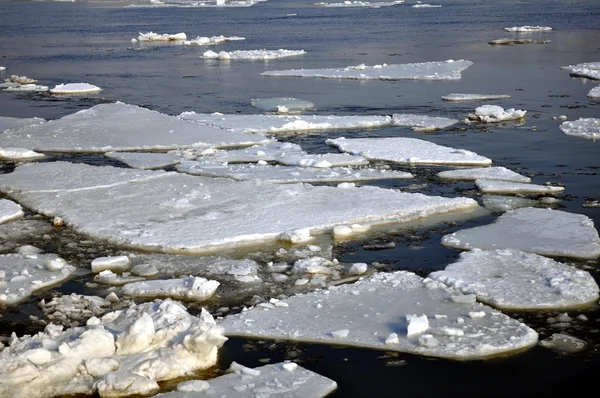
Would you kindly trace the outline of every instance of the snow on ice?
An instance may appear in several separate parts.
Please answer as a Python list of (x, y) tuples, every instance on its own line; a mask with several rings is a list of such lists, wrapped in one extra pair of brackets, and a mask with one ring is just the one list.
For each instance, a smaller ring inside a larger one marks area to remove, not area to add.
[(20, 205), (9, 200), (5, 199), (0, 199), (0, 224), (1, 224), (18, 219), (24, 216), (24, 213)]
[(52, 94), (80, 94), (97, 93), (103, 90), (99, 87), (86, 83), (68, 83), (57, 85), (48, 91)]
[(581, 118), (575, 121), (566, 121), (561, 124), (559, 128), (563, 133), (567, 135), (589, 139), (594, 140), (600, 138), (600, 118)]
[(452, 93), (441, 97), (444, 101), (473, 101), (494, 100), (508, 99), (512, 97), (509, 95), (497, 95), (475, 94)]
[(467, 121), (476, 121), (481, 122), (490, 123), (514, 120), (518, 120), (524, 118), (527, 111), (520, 110), (516, 110), (512, 108), (505, 110), (501, 107), (496, 105), (485, 105), (476, 108), (474, 114), (469, 114), (467, 117)]
[(271, 50), (262, 49), (260, 50), (239, 50), (227, 52), (228, 51), (222, 51), (218, 53), (211, 50), (205, 52), (200, 58), (210, 59), (227, 60), (269, 60), (289, 57), (305, 55), (307, 51), (301, 50), (289, 50), (285, 49)]
[(500, 180), (518, 182), (527, 183), (531, 181), (531, 179), (515, 172), (504, 167), (489, 167), (485, 168), (477, 168), (454, 170), (449, 170), (440, 172), (436, 175), (442, 179), (461, 180), (473, 181), (479, 179), (485, 179)]
[(541, 185), (516, 182), (485, 179), (479, 179), (474, 182), (475, 184), (480, 191), (486, 193), (512, 193), (535, 194), (543, 194), (547, 193), (552, 194), (564, 191), (564, 187), (559, 186)]

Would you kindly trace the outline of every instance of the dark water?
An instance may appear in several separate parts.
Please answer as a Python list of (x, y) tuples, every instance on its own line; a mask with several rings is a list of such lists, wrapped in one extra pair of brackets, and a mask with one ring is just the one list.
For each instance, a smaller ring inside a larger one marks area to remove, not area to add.
[[(397, 136), (421, 138), (440, 144), (471, 150), (493, 159), (494, 163), (533, 177), (533, 183), (565, 183), (566, 190), (557, 209), (589, 216), (600, 226), (600, 208), (583, 208), (586, 199), (600, 199), (600, 162), (598, 143), (561, 134), (555, 116), (566, 115), (570, 121), (582, 117), (600, 117), (600, 101), (585, 97), (598, 82), (572, 78), (560, 66), (600, 60), (600, 1), (441, 0), (442, 8), (414, 9), (408, 4), (377, 9), (321, 8), (300, 0), (272, 0), (249, 8), (140, 8), (112, 2), (69, 3), (0, 1), (0, 65), (8, 68), (0, 77), (16, 74), (32, 77), (49, 86), (69, 82), (88, 82), (104, 89), (99, 95), (58, 97), (42, 94), (0, 93), (0, 116), (57, 118), (102, 102), (122, 101), (175, 115), (185, 111), (235, 113), (258, 113), (249, 99), (285, 95), (315, 102), (317, 114), (368, 115), (415, 113), (462, 119), (482, 103), (447, 103), (439, 97), (454, 92), (512, 95), (510, 99), (492, 102), (503, 107), (528, 110), (525, 122), (482, 127), (461, 125), (444, 131), (424, 134), (399, 127), (368, 131), (348, 131), (284, 137), (315, 153), (331, 151), (324, 143), (325, 138)], [(561, 330), (590, 343), (585, 352), (567, 357), (539, 347), (506, 358), (463, 362), (440, 360), (368, 350), (230, 339), (221, 350), (220, 368), (227, 368), (232, 359), (250, 367), (289, 358), (338, 382), (336, 397), (408, 396), (413, 397), (454, 396), (553, 396), (590, 389), (589, 396), (598, 394), (596, 375), (600, 368), (600, 312), (591, 308), (568, 312), (572, 316), (583, 313), (589, 320), (576, 322), (566, 330), (551, 329), (545, 319), (560, 312), (510, 314), (538, 330), (541, 339)], [(468, 221), (378, 234), (364, 242), (351, 242), (334, 247), (334, 254), (343, 262), (380, 262), (386, 270), (407, 269), (423, 276), (456, 260), (459, 252), (440, 246), (441, 236), (456, 229), (491, 223), (497, 214)], [(444, 82), (406, 81), (342, 81), (325, 79), (260, 77), (264, 70), (339, 67), (364, 64), (440, 61), (448, 59), (467, 59), (474, 62), (460, 81)], [(212, 47), (132, 44), (130, 39), (147, 30), (162, 33), (185, 32), (190, 40), (198, 36), (241, 36), (247, 39)], [(441, 183), (434, 174), (444, 168), (408, 168), (419, 177), (411, 182), (379, 182), (375, 184), (394, 188), (426, 182), (427, 186), (418, 191), (436, 195), (480, 197), (471, 183)], [(306, 49), (306, 56), (272, 61), (207, 61), (198, 58), (205, 50), (274, 49)], [(489, 40), (516, 35), (502, 31), (505, 26), (550, 25), (554, 32), (527, 36), (552, 41), (545, 45), (490, 46)], [(2, 310), (0, 334), (29, 329), (28, 314), (36, 310), (33, 300), (21, 306)], [(396, 242), (395, 249), (377, 251), (363, 250), (363, 243)], [(88, 291), (76, 280), (58, 289), (64, 293)], [(598, 261), (573, 263), (590, 271), (598, 281)], [(59, 240), (50, 248), (57, 253), (77, 257)], [(96, 164), (104, 159), (91, 156), (71, 159)], [(97, 247), (95, 253), (110, 252), (110, 248)], [(0, 172), (10, 172), (11, 165), (3, 164)]]

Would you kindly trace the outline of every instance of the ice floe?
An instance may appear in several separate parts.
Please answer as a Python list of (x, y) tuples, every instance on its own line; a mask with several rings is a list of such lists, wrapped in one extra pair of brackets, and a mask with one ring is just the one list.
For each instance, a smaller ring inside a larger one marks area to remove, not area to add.
[(548, 32), (552, 31), (552, 28), (547, 26), (534, 26), (524, 25), (526, 26), (512, 27), (508, 27), (504, 28), (505, 31), (510, 32), (517, 32), (521, 33), (534, 32)]
[(273, 97), (271, 98), (265, 98), (251, 99), (251, 105), (262, 110), (269, 112), (277, 112), (281, 113), (298, 112), (314, 109), (314, 104), (309, 101), (287, 97)]
[(0, 199), (0, 224), (15, 220), (20, 218), (24, 216), (24, 213), (20, 205), (9, 200), (5, 199)]
[(0, 160), (19, 161), (24, 161), (40, 159), (45, 157), (45, 155), (28, 149), (22, 148), (0, 148)]
[(187, 39), (187, 35), (183, 32), (174, 34), (159, 34), (151, 31), (145, 33), (139, 32), (137, 40), (141, 42), (152, 41), (183, 41)]
[(45, 121), (44, 119), (35, 117), (33, 118), (17, 118), (0, 116), (0, 133), (5, 131), (9, 129), (16, 129), (22, 127), (38, 124), (44, 123)]
[[(503, 354), (537, 344), (538, 335), (535, 331), (523, 324), (491, 308), (475, 302), (475, 295), (465, 295), (430, 279), (424, 280), (415, 274), (404, 271), (391, 273), (378, 273), (352, 284), (342, 285), (284, 299), (289, 307), (276, 307), (272, 309), (254, 308), (239, 314), (226, 317), (220, 324), (224, 329), (225, 335), (354, 346), (455, 359), (474, 359)], [(467, 313), (477, 313), (478, 317), (466, 317)]]
[(491, 211), (499, 212), (503, 212), (519, 208), (540, 206), (540, 202), (531, 199), (513, 196), (486, 195), (482, 195), (482, 200), (484, 207)]
[(314, 168), (263, 164), (230, 164), (226, 165), (204, 164), (200, 162), (183, 161), (177, 167), (178, 171), (194, 175), (230, 178), (237, 181), (254, 180), (260, 180), (284, 184), (302, 182), (310, 183), (317, 182), (345, 182), (390, 179), (409, 179), (415, 177), (410, 173), (392, 170), (383, 170), (365, 168), (357, 169), (346, 167), (325, 168), (321, 167)]
[(228, 51), (222, 51), (218, 53), (211, 50), (204, 53), (201, 57), (207, 59), (230, 60), (269, 60), (289, 57), (305, 55), (307, 51), (301, 50), (289, 50), (285, 49), (271, 50), (261, 49), (259, 50), (239, 50), (227, 52)]
[(523, 208), (506, 212), (502, 215), (492, 224), (457, 231), (442, 238), (442, 244), (446, 246), (463, 249), (514, 249), (549, 256), (571, 257), (586, 259), (592, 259), (600, 257), (600, 238), (592, 220), (585, 215), (575, 214), (557, 210), (537, 208)]
[(87, 83), (67, 83), (65, 84), (60, 84), (49, 90), (50, 94), (81, 94), (96, 93), (102, 91), (100, 87)]
[(355, 66), (349, 66), (344, 68), (322, 69), (309, 69), (265, 71), (260, 75), (269, 76), (310, 77), (341, 79), (362, 79), (397, 80), (407, 79), (420, 80), (459, 80), (462, 72), (474, 63), (466, 60), (445, 60), (447, 61), (401, 64), (394, 64), (390, 65), (384, 64), (369, 66), (362, 64)]
[(8, 69), (7, 68), (3, 66), (0, 66), (0, 71), (4, 71)]
[(9, 305), (15, 304), (26, 299), (36, 291), (49, 286), (57, 285), (69, 278), (71, 274), (75, 271), (75, 267), (70, 265), (60, 257), (50, 254), (5, 254), (0, 256), (0, 304)]
[(123, 256), (100, 257), (94, 259), (91, 263), (91, 269), (93, 273), (98, 273), (102, 271), (109, 270), (114, 271), (121, 272), (129, 270), (131, 263), (128, 257), (121, 255)]
[(600, 62), (589, 62), (587, 63), (582, 63), (574, 65), (570, 65), (561, 67), (561, 69), (569, 70), (570, 75), (574, 76), (587, 78), (596, 80), (600, 80)]
[(378, 8), (403, 4), (405, 0), (388, 1), (374, 2), (354, 0), (353, 1), (347, 0), (343, 2), (330, 2), (332, 3), (322, 2), (314, 3), (314, 5), (325, 7), (339, 8), (344, 7), (359, 7)]
[(11, 75), (10, 78), (5, 79), (4, 81), (8, 83), (16, 83), (21, 85), (26, 84), (36, 84), (38, 81), (35, 79), (27, 77), (28, 76)]
[(531, 179), (506, 168), (495, 166), (497, 167), (477, 168), (443, 171), (436, 174), (443, 179), (473, 181), (479, 179), (488, 179), (509, 181), (527, 183), (531, 181)]
[(205, 278), (189, 276), (190, 277), (165, 280), (152, 280), (129, 283), (123, 286), (123, 293), (131, 297), (147, 297), (156, 298), (165, 297), (189, 301), (204, 301), (210, 298), (216, 291), (220, 283), (214, 280), (209, 280)]
[(523, 39), (523, 38), (516, 39), (512, 38), (501, 38), (490, 41), (489, 44), (494, 45), (504, 45), (527, 44), (547, 44), (551, 42), (550, 40)]
[(412, 8), (438, 8), (442, 7), (442, 5), (417, 2), (416, 4), (412, 5)]
[(133, 168), (140, 169), (158, 169), (176, 165), (183, 159), (175, 154), (161, 153), (124, 152), (107, 152), (103, 156), (120, 161)]
[(475, 153), (464, 149), (458, 149), (442, 146), (423, 140), (411, 138), (398, 137), (349, 139), (342, 137), (335, 139), (328, 139), (326, 143), (334, 146), (345, 152), (364, 157), (371, 160), (381, 160), (399, 163), (414, 164), (430, 164), (463, 165), (483, 166), (491, 164), (491, 160)]
[(514, 120), (518, 120), (524, 118), (527, 111), (521, 110), (516, 110), (512, 108), (505, 110), (501, 107), (496, 105), (485, 105), (476, 108), (474, 114), (469, 114), (467, 117), (467, 121), (476, 121), (480, 122), (491, 123)]
[(581, 118), (575, 121), (566, 121), (561, 124), (559, 128), (563, 133), (567, 135), (589, 139), (594, 140), (600, 138), (600, 118)]
[(543, 194), (548, 193), (550, 194), (562, 192), (566, 188), (559, 186), (541, 185), (507, 181), (484, 179), (476, 179), (475, 184), (480, 191), (486, 193), (512, 193), (535, 194)]
[(0, 351), (0, 396), (44, 398), (63, 395), (80, 394), (88, 395), (97, 394), (102, 397), (122, 397), (132, 395), (149, 395), (159, 391), (158, 382), (188, 375), (196, 371), (208, 368), (216, 363), (218, 350), (226, 339), (210, 314), (203, 309), (199, 317), (191, 316), (182, 304), (169, 300), (157, 300), (153, 302), (137, 305), (133, 304), (127, 309), (108, 313), (101, 318), (91, 317), (85, 326), (65, 329), (61, 326), (49, 324), (44, 331), (32, 336), (13, 337), (9, 346)]
[(235, 398), (254, 397), (286, 397), (302, 397), (319, 398), (327, 396), (337, 388), (337, 382), (304, 368), (293, 362), (286, 362), (268, 365), (256, 368), (248, 368), (233, 361), (228, 374), (208, 380), (189, 381), (178, 384), (176, 391), (156, 395), (156, 398), (199, 398), (203, 396), (209, 396)]
[(225, 148), (250, 145), (268, 141), (266, 138), (247, 134), (225, 131), (136, 106), (118, 102), (110, 104), (102, 104), (41, 124), (8, 131), (0, 135), (0, 148), (20, 147), (45, 152), (97, 152), (147, 150), (165, 150), (189, 147), (201, 147), (212, 146)]
[(393, 114), (393, 126), (411, 127), (417, 131), (432, 131), (449, 127), (459, 122), (458, 120), (449, 118), (428, 116), (424, 115), (404, 114)]
[(47, 86), (40, 85), (34, 84), (21, 84), (21, 85), (3, 88), (5, 89), (2, 91), (13, 92), (44, 92), (49, 91), (49, 87)]
[(498, 100), (511, 98), (511, 95), (499, 95), (477, 94), (452, 93), (447, 95), (442, 96), (441, 98), (446, 101), (473, 101), (494, 100)]
[(193, 176), (171, 172), (147, 171), (61, 162), (20, 164), (11, 174), (0, 174), (0, 190), (7, 193), (23, 205), (50, 217), (59, 217), (78, 232), (102, 239), (107, 239), (113, 244), (160, 252), (205, 252), (214, 249), (276, 240), (290, 231), (306, 230), (313, 234), (327, 233), (338, 225), (364, 224), (369, 225), (396, 222), (406, 222), (436, 214), (458, 211), (471, 211), (479, 207), (474, 200), (467, 198), (447, 198), (400, 192), (374, 187), (316, 187), (304, 184), (280, 185), (261, 182), (237, 182), (232, 180)]
[(477, 250), (461, 253), (459, 260), (447, 266), (444, 270), (431, 273), (428, 277), (460, 290), (466, 294), (475, 294), (478, 300), (500, 309), (551, 309), (581, 306), (595, 302), (598, 298), (599, 288), (592, 276), (587, 272), (539, 255), (515, 250), (502, 249), (504, 250)]
[(561, 354), (572, 354), (581, 351), (587, 347), (587, 343), (584, 341), (575, 337), (562, 333), (554, 333), (549, 337), (543, 340), (541, 340), (539, 344), (544, 347), (552, 350)]
[(593, 88), (592, 88), (589, 92), (587, 96), (590, 98), (600, 98), (600, 86), (598, 86)]
[(195, 45), (199, 46), (216, 45), (231, 41), (238, 41), (245, 40), (245, 38), (236, 36), (227, 37), (220, 35), (222, 36), (203, 37), (199, 36), (195, 39), (191, 40), (184, 40), (183, 43), (185, 45)]
[(218, 113), (210, 114), (203, 114), (192, 112), (184, 112), (177, 117), (186, 120), (191, 120), (208, 125), (238, 132), (267, 134), (272, 133), (303, 131), (311, 131), (345, 129), (367, 129), (385, 127), (392, 125), (392, 116), (360, 116), (356, 115), (350, 116), (320, 115), (256, 115), (222, 114)]

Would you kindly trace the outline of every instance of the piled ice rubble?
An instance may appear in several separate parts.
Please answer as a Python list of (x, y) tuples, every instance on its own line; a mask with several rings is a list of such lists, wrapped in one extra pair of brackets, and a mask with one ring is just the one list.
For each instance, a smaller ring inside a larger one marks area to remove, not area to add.
[(561, 124), (559, 128), (564, 134), (593, 140), (600, 138), (600, 118), (581, 118), (575, 121), (566, 121)]
[(139, 37), (138, 35), (137, 40), (141, 42), (152, 41), (182, 41), (187, 39), (186, 34), (182, 32), (174, 34), (158, 34), (151, 31), (145, 33), (139, 32)]
[(262, 49), (260, 50), (240, 50), (228, 52), (224, 51), (217, 53), (211, 50), (204, 52), (201, 58), (209, 59), (228, 60), (234, 59), (243, 60), (269, 60), (304, 55), (307, 53), (303, 50), (289, 50), (285, 49), (271, 50)]
[(524, 118), (527, 111), (521, 110), (516, 110), (512, 108), (505, 110), (501, 107), (496, 105), (485, 105), (476, 108), (474, 114), (469, 114), (466, 121), (476, 121), (481, 122), (490, 123), (514, 120), (518, 120)]
[(112, 302), (97, 296), (86, 296), (73, 293), (70, 295), (64, 295), (52, 298), (49, 302), (42, 300), (38, 305), (50, 322), (70, 327), (82, 325), (92, 317), (100, 317), (110, 310)]
[(574, 76), (587, 78), (596, 80), (600, 80), (600, 62), (590, 62), (588, 63), (582, 63), (574, 65), (570, 65), (561, 67), (561, 69), (569, 70), (570, 75)]

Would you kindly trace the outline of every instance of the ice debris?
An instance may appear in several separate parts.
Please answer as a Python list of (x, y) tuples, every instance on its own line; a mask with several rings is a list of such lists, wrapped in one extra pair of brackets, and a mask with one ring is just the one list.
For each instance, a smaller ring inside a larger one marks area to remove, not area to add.
[(467, 121), (475, 121), (487, 123), (501, 122), (503, 121), (518, 120), (524, 118), (527, 111), (520, 110), (516, 110), (512, 108), (505, 110), (501, 107), (496, 105), (485, 105), (476, 108), (474, 114), (469, 114), (467, 117)]

